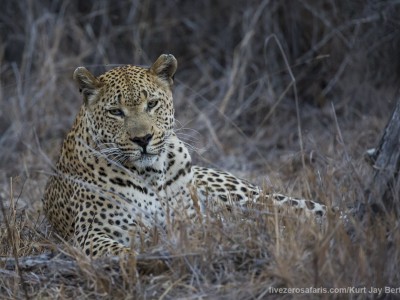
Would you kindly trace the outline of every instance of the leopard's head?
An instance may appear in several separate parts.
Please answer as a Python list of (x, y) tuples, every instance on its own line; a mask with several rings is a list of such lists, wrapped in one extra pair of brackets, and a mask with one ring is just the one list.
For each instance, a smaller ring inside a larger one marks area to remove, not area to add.
[(86, 119), (86, 132), (95, 143), (98, 151), (108, 158), (125, 166), (141, 168), (153, 165), (159, 156), (165, 149), (165, 145), (173, 132), (174, 120), (174, 111), (171, 87), (173, 83), (173, 77), (177, 68), (177, 61), (173, 55), (162, 54), (153, 64), (150, 68), (146, 68), (129, 65), (115, 68), (97, 77), (93, 76), (84, 66), (76, 69), (73, 76), (79, 87), (84, 99), (83, 107)]

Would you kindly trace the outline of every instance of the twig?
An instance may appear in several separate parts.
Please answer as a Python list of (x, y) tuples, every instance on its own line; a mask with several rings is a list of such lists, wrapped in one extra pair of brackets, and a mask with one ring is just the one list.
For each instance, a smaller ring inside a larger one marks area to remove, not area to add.
[[(5, 224), (7, 229), (8, 241), (12, 244), (12, 248), (14, 259), (14, 265), (16, 268), (19, 276), (23, 291), (24, 291), (25, 298), (29, 300), (30, 298), (28, 294), (28, 288), (21, 269), (19, 265), (18, 253), (17, 250), (15, 241), (13, 236), (13, 232), (14, 232), (11, 227), (7, 216), (3, 202), (4, 201), (0, 201), (0, 204)], [(13, 181), (11, 177), (10, 182), (10, 198), (13, 199)]]
[(278, 47), (284, 61), (286, 68), (291, 79), (291, 81), (289, 84), (287, 89), (285, 89), (285, 93), (290, 89), (288, 88), (293, 87), (293, 91), (295, 100), (296, 111), (297, 123), (298, 127), (299, 143), (301, 154), (301, 159), (304, 170), (305, 168), (304, 148), (303, 144), (302, 131), (300, 116), (300, 112), (298, 96), (297, 89), (296, 80), (292, 71), (286, 55), (280, 42), (275, 34), (271, 34), (273, 35), (268, 36), (265, 41), (264, 44), (264, 50), (268, 44), (270, 40), (274, 40), (276, 43)]

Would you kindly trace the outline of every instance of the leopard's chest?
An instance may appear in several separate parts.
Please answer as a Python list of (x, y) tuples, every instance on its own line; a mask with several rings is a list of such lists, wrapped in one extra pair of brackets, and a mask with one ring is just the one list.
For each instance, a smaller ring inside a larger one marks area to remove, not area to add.
[(188, 183), (190, 182), (192, 174), (190, 173), (177, 175), (180, 172), (170, 179), (163, 174), (156, 172), (149, 172), (138, 175), (138, 174), (120, 172), (116, 173), (111, 173), (103, 177), (102, 181), (98, 183), (95, 193), (99, 203), (104, 202), (113, 205), (113, 209), (117, 208), (116, 214), (130, 214), (132, 219), (139, 219), (147, 225), (159, 224), (163, 225), (168, 217), (173, 217), (184, 210), (188, 211), (190, 215), (193, 206)]

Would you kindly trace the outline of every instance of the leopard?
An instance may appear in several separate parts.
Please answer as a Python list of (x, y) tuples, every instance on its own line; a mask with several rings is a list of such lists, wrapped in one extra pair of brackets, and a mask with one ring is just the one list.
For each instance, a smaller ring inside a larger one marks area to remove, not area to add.
[(326, 212), (326, 206), (318, 202), (273, 193), (265, 195), (261, 188), (224, 171), (193, 165), (190, 153), (184, 142), (176, 135), (172, 88), (178, 60), (171, 54), (163, 54), (149, 67), (126, 65), (115, 67), (98, 76), (94, 75), (84, 67), (78, 67), (72, 74), (82, 98), (82, 104), (70, 130), (64, 139), (58, 159), (47, 182), (42, 200), (45, 214), (49, 222), (59, 236), (92, 257), (126, 254), (136, 250), (137, 240), (150, 235), (153, 227), (164, 228), (173, 220), (184, 218), (194, 219), (205, 213), (209, 203), (217, 205), (243, 205), (259, 201), (260, 197), (266, 197), (272, 205), (294, 207), (314, 216), (323, 216)]

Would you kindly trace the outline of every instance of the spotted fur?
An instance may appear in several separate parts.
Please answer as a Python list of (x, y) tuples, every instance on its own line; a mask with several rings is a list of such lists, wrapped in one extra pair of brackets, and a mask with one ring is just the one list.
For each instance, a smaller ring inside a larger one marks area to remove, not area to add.
[[(75, 245), (94, 257), (109, 254), (117, 255), (129, 251), (131, 245), (144, 236), (148, 236), (149, 232), (155, 225), (165, 227), (169, 220), (185, 217), (195, 218), (198, 211), (191, 193), (194, 189), (203, 211), (210, 201), (222, 204), (233, 201), (243, 204), (249, 201), (257, 201), (261, 193), (259, 188), (226, 172), (191, 165), (191, 158), (187, 149), (174, 132), (174, 111), (171, 88), (177, 63), (173, 55), (164, 55), (160, 56), (150, 68), (145, 68), (129, 65), (113, 69), (98, 77), (93, 76), (87, 69), (80, 67), (75, 70), (74, 77), (83, 96), (83, 104), (70, 131), (64, 141), (54, 175), (49, 178), (43, 199), (44, 209), (51, 224), (65, 239), (73, 239)], [(268, 195), (273, 204), (296, 206), (317, 215), (325, 213), (325, 207), (315, 202), (292, 198), (276, 194)]]
[(301, 211), (307, 216), (314, 216), (321, 219), (326, 213), (326, 206), (318, 202), (302, 199), (292, 197), (276, 193), (267, 194), (263, 194), (260, 188), (227, 172), (197, 166), (193, 166), (193, 183), (196, 187), (197, 192), (197, 196), (200, 200), (201, 207), (204, 211), (208, 202), (212, 201), (227, 204), (236, 203), (240, 206), (253, 202), (258, 202), (260, 197), (266, 197), (272, 206), (287, 208), (294, 208)]

